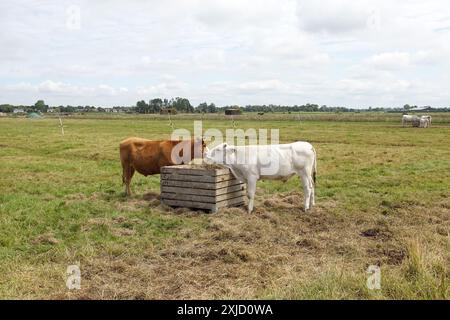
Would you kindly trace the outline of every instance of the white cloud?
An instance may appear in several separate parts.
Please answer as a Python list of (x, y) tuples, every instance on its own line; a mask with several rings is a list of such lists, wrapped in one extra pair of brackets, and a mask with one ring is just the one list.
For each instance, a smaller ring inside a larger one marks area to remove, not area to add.
[[(444, 84), (450, 82), (450, 8), (447, 1), (330, 0), (324, 1), (300, 0), (228, 1), (224, 0), (122, 1), (63, 0), (59, 2), (43, 0), (37, 5), (29, 0), (4, 0), (0, 5), (0, 103), (32, 104), (39, 98), (51, 104), (130, 105), (141, 99), (150, 99), (156, 97), (187, 96), (194, 105), (206, 100), (221, 105), (227, 104), (272, 103), (300, 104), (310, 102), (333, 105), (364, 106), (385, 104), (389, 106), (407, 103), (447, 105), (450, 101)], [(71, 30), (66, 27), (67, 16), (66, 9), (72, 5), (79, 5), (81, 16), (80, 30)]]
[(146, 86), (137, 88), (137, 94), (143, 98), (148, 97), (173, 97), (184, 96), (187, 92), (188, 87), (186, 83), (174, 80), (170, 82), (165, 82), (154, 85)]
[(421, 50), (413, 53), (407, 52), (386, 52), (374, 55), (370, 57), (365, 60), (363, 65), (365, 68), (369, 67), (378, 70), (385, 70), (392, 71), (407, 68), (411, 68), (421, 66), (432, 66), (438, 64), (445, 64), (446, 57), (441, 52), (437, 52), (430, 50)]
[(298, 19), (300, 27), (307, 31), (315, 33), (343, 33), (366, 28), (370, 22), (373, 12), (369, 6), (367, 1), (363, 0), (356, 1), (348, 0), (327, 0), (323, 1), (299, 1), (297, 8)]
[[(128, 94), (129, 90), (123, 87), (117, 89), (105, 84), (90, 86), (86, 85), (82, 86), (61, 82), (57, 82), (50, 80), (46, 80), (37, 84), (26, 83), (24, 82), (12, 85), (0, 86), (1, 98), (13, 98), (17, 94), (24, 94), (29, 97), (28, 104), (39, 99), (45, 98), (47, 103), (54, 105), (63, 103), (62, 101), (69, 101), (71, 102), (66, 104), (98, 104), (101, 106), (105, 106), (109, 105), (109, 98)], [(15, 103), (23, 103), (19, 101)]]
[(219, 0), (215, 1), (195, 1), (194, 18), (209, 27), (228, 28), (234, 28), (259, 27), (267, 27), (267, 25), (272, 25), (279, 22), (281, 16), (285, 16), (285, 10), (289, 9), (289, 1), (283, 2), (275, 0), (261, 0), (256, 3), (251, 1), (231, 0)]
[(273, 91), (278, 92), (282, 92), (287, 90), (288, 86), (281, 82), (280, 80), (276, 79), (273, 79), (269, 80), (265, 80), (249, 82), (242, 83), (236, 86), (237, 89), (242, 93), (247, 94), (251, 94), (261, 92)]
[(366, 60), (367, 64), (377, 69), (386, 70), (393, 70), (401, 68), (408, 67), (411, 62), (411, 55), (406, 52), (390, 52), (388, 53), (383, 53), (375, 55)]
[(194, 52), (193, 57), (193, 63), (200, 68), (209, 69), (216, 69), (221, 67), (225, 64), (226, 60), (225, 53), (223, 50), (217, 49), (207, 49), (205, 50), (201, 50), (197, 52)]

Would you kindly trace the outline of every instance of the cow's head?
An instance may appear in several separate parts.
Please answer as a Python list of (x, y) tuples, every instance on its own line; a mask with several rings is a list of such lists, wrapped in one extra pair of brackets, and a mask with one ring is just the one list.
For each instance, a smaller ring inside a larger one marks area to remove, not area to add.
[(194, 142), (192, 145), (192, 152), (193, 158), (204, 158), (208, 150), (205, 140), (202, 138), (196, 138), (195, 137)]
[(212, 149), (207, 151), (205, 157), (208, 162), (210, 162), (218, 164), (230, 164), (235, 162), (236, 154), (236, 148), (233, 146), (231, 146), (226, 143), (222, 143)]
[(202, 137), (201, 141), (202, 145), (202, 157), (203, 159), (209, 150), (206, 143), (204, 139)]
[(205, 157), (205, 154), (208, 149), (206, 146), (205, 140), (202, 138), (196, 138), (191, 140), (191, 160), (194, 159), (200, 159)]

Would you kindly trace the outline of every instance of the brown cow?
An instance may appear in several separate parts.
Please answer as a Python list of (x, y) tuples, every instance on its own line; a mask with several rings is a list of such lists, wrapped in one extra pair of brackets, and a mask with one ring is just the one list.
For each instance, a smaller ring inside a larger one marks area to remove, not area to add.
[(125, 185), (125, 191), (127, 195), (131, 195), (130, 184), (135, 171), (136, 171), (146, 176), (160, 173), (161, 167), (179, 164), (183, 164), (183, 162), (177, 163), (177, 159), (172, 159), (172, 151), (176, 145), (181, 149), (179, 156), (183, 157), (183, 149), (191, 150), (189, 161), (191, 161), (194, 157), (194, 145), (201, 142), (201, 155), (202, 157), (206, 146), (203, 140), (150, 140), (134, 137), (123, 140), (120, 144), (120, 154), (123, 171), (122, 180)]

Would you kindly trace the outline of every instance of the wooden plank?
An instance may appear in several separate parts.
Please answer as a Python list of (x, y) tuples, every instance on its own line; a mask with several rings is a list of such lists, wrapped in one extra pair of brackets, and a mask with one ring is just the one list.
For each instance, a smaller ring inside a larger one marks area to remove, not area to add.
[(161, 180), (175, 180), (182, 181), (203, 182), (219, 182), (231, 180), (236, 178), (231, 174), (229, 174), (217, 176), (195, 175), (189, 175), (173, 173), (169, 174), (170, 173), (164, 173), (162, 174), (161, 175)]
[(230, 199), (222, 201), (216, 204), (210, 203), (199, 202), (191, 201), (176, 200), (168, 199), (161, 199), (162, 203), (170, 206), (177, 207), (182, 207), (200, 209), (210, 210), (216, 212), (220, 208), (231, 206), (237, 206), (245, 204), (245, 197), (239, 197), (238, 198)]
[(235, 198), (240, 196), (243, 197), (245, 196), (245, 192), (241, 190), (242, 191), (238, 191), (224, 194), (216, 196), (194, 195), (174, 193), (161, 193), (161, 199), (179, 200), (183, 200), (196, 202), (217, 203), (226, 200)]
[(240, 196), (238, 197), (221, 201), (216, 204), (216, 207), (219, 208), (230, 206), (234, 206), (241, 205), (245, 204), (246, 200), (245, 202), (246, 197)]
[(161, 202), (169, 206), (208, 210), (215, 212), (220, 208), (245, 204), (246, 200), (246, 185), (237, 180), (227, 168), (216, 168), (185, 165), (163, 167), (161, 173)]
[(192, 188), (206, 190), (214, 190), (218, 189), (232, 186), (236, 185), (241, 184), (241, 182), (235, 179), (216, 183), (214, 182), (209, 183), (205, 182), (184, 181), (174, 180), (161, 180), (161, 186), (170, 186), (175, 187)]
[(227, 168), (214, 169), (204, 168), (205, 169), (196, 167), (192, 168), (191, 167), (182, 165), (184, 166), (168, 166), (164, 167), (161, 169), (161, 173), (169, 173), (167, 174), (175, 173), (182, 174), (206, 176), (214, 176), (225, 175), (230, 173), (230, 170)]
[(246, 184), (238, 184), (237, 185), (229, 186), (217, 189), (212, 189), (208, 190), (208, 189), (187, 188), (183, 187), (174, 187), (163, 185), (161, 185), (161, 193), (177, 193), (182, 194), (199, 195), (199, 194), (207, 196), (217, 196), (223, 194), (242, 190), (246, 191)]
[(166, 199), (161, 199), (162, 203), (163, 203), (169, 206), (178, 207), (182, 207), (200, 209), (214, 210), (216, 209), (216, 205), (212, 203), (197, 202), (189, 201), (174, 200)]

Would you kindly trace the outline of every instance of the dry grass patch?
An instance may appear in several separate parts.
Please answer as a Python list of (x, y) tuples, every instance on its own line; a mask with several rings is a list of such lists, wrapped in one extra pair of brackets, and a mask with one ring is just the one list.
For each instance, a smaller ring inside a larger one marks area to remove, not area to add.
[[(189, 298), (199, 299), (216, 298), (294, 297), (305, 297), (310, 287), (301, 294), (291, 286), (303, 281), (324, 284), (323, 275), (336, 276), (336, 270), (354, 270), (349, 273), (341, 274), (333, 290), (346, 287), (342, 283), (351, 282), (355, 290), (347, 291), (348, 297), (371, 297), (364, 287), (365, 271), (368, 265), (376, 264), (386, 268), (399, 268), (410, 256), (409, 251), (400, 238), (395, 236), (395, 226), (388, 228), (378, 216), (367, 215), (357, 218), (333, 213), (337, 203), (322, 201), (313, 212), (304, 214), (299, 207), (303, 196), (299, 193), (293, 192), (272, 197), (272, 207), (261, 206), (266, 200), (259, 194), (255, 212), (249, 216), (244, 208), (229, 208), (220, 210), (217, 214), (209, 215), (184, 209), (165, 209), (158, 206), (153, 209), (187, 218), (205, 218), (204, 228), (192, 238), (192, 229), (181, 230), (178, 237), (167, 241), (160, 249), (153, 248), (145, 253), (144, 257), (129, 255), (125, 252), (117, 256), (104, 254), (83, 264), (83, 270), (89, 275), (84, 279), (83, 290), (71, 298), (166, 298), (170, 299)], [(125, 221), (124, 216), (111, 220), (90, 221), (110, 226)], [(418, 262), (409, 262), (417, 269), (421, 268)], [(335, 293), (329, 292), (332, 298)]]

